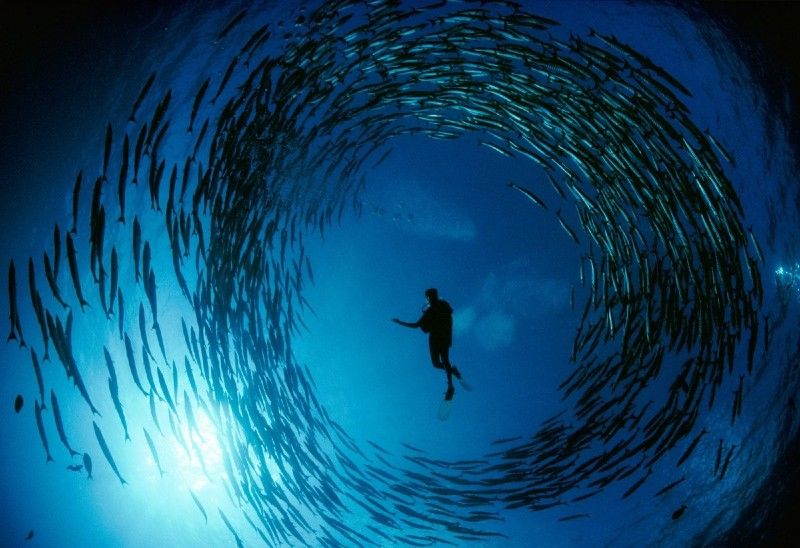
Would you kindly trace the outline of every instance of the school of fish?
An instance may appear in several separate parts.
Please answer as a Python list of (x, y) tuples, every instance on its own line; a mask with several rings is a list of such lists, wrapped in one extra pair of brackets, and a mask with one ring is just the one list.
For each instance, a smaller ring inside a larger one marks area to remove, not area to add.
[[(744, 224), (744, 210), (723, 168), (734, 160), (710, 133), (697, 128), (684, 101), (692, 93), (655, 62), (599, 29), (559, 40), (558, 22), (535, 15), (513, 0), (435, 1), (428, 5), (384, 0), (331, 0), (245, 33), (236, 32), (259, 17), (256, 7), (236, 13), (215, 38), (233, 52), (225, 71), (201, 77), (188, 109), (176, 104), (167, 74), (151, 73), (139, 90), (127, 120), (111, 120), (105, 128), (100, 173), (78, 172), (72, 187), (72, 227), (53, 227), (53, 247), (28, 261), (29, 296), (18, 293), (15, 263), (8, 267), (10, 339), (28, 348), (38, 391), (29, 395), (47, 461), (53, 460), (44, 420), (51, 420), (71, 459), (70, 470), (91, 474), (95, 447), (81, 451), (71, 446), (57, 398), (42, 370), (40, 359), (60, 364), (93, 415), (92, 426), (102, 457), (122, 484), (136, 481), (135, 470), (119, 470), (107, 441), (113, 435), (146, 445), (162, 475), (158, 439), (173, 436), (193, 458), (204, 459), (196, 414), (201, 411), (216, 425), (223, 456), (225, 490), (266, 545), (308, 541), (321, 546), (485, 542), (508, 507), (541, 510), (590, 498), (618, 481), (629, 498), (645, 483), (656, 464), (676, 467), (675, 481), (660, 488), (659, 497), (686, 479), (679, 469), (701, 444), (717, 455), (713, 475), (723, 478), (737, 447), (694, 425), (706, 406), (730, 405), (732, 422), (741, 414), (749, 375), (769, 339), (770, 319), (759, 312), (763, 297), (760, 244)], [(437, 460), (408, 445), (409, 454), (395, 455), (373, 442), (368, 450), (339, 426), (317, 402), (310, 372), (294, 360), (291, 340), (304, 326), (304, 282), (314, 278), (303, 235), (324, 231), (345, 214), (359, 214), (368, 171), (392, 153), (392, 138), (464, 139), (532, 165), (530, 178), (507, 185), (563, 229), (565, 243), (583, 249), (572, 299), (583, 300), (562, 392), (567, 406), (529, 435), (494, 442), (498, 450), (461, 462)], [(84, 313), (115, 332), (95, 361), (80, 360), (72, 345), (72, 321)], [(131, 424), (124, 402), (147, 397), (153, 424)], [(215, 513), (186, 488), (205, 521), (218, 515), (240, 546), (240, 534), (221, 508)], [(84, 380), (86, 369), (105, 362), (108, 390), (90, 390)], [(719, 388), (728, 377), (739, 378), (731, 403), (723, 402)], [(165, 292), (192, 313), (177, 318), (165, 304)], [(191, 142), (183, 157), (167, 147), (188, 136)], [(184, 345), (166, 345), (166, 332), (181, 333)], [(589, 518), (589, 514), (564, 511), (560, 521)], [(665, 393), (647, 389), (657, 381), (671, 386)]]

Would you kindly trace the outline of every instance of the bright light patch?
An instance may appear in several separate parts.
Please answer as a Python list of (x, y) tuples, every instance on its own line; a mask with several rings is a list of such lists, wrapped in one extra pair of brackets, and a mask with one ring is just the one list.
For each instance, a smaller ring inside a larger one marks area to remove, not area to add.
[(196, 492), (200, 490), (210, 483), (210, 478), (222, 478), (225, 474), (222, 459), (222, 451), (215, 426), (206, 413), (199, 409), (195, 409), (195, 427), (186, 423), (181, 426), (181, 433), (186, 444), (189, 449), (189, 454), (179, 440), (172, 438), (171, 448), (176, 468), (182, 480), (188, 487)]

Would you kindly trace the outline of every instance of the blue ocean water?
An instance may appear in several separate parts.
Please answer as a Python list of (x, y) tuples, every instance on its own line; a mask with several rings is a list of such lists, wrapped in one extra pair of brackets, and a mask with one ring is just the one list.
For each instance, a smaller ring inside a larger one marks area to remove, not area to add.
[[(696, 127), (711, 132), (736, 162), (723, 168), (743, 206), (742, 220), (760, 246), (763, 299), (757, 310), (761, 334), (751, 374), (748, 370), (746, 337), (720, 387), (715, 406), (702, 405), (693, 430), (656, 462), (580, 501), (588, 486), (552, 497), (550, 508), (511, 508), (501, 494), (491, 495), (501, 451), (529, 441), (552, 415), (574, 410), (575, 399), (564, 398), (558, 386), (575, 368), (569, 357), (589, 291), (579, 278), (588, 236), (579, 230), (577, 246), (556, 220), (556, 209), (568, 226), (579, 227), (574, 195), (560, 201), (541, 168), (523, 157), (510, 158), (480, 143), (481, 135), (439, 140), (417, 133), (392, 136), (386, 159), (363, 164), (364, 185), (354, 202), (319, 228), (297, 220), (304, 238), (283, 257), (279, 242), (256, 241), (273, 259), (264, 277), (287, 291), (278, 273), (302, 271), (304, 307), (299, 307), (299, 289), (282, 301), (304, 325), (286, 332), (292, 360), (273, 357), (252, 367), (230, 358), (237, 374), (201, 373), (203, 361), (184, 341), (181, 320), (198, 330), (198, 303), (185, 298), (174, 275), (169, 232), (163, 213), (152, 210), (145, 167), (137, 185), (126, 185), (126, 223), (117, 223), (121, 139), (128, 134), (131, 146), (169, 89), (169, 126), (159, 147), (165, 161), (160, 206), (166, 210), (169, 172), (176, 164), (178, 187), (202, 119), (219, 120), (223, 101), (241, 91), (258, 58), (244, 59), (240, 49), (266, 23), (273, 32), (258, 53), (280, 57), (303, 32), (315, 6), (263, 3), (190, 5), (82, 15), (74, 30), (60, 30), (48, 50), (29, 45), (31, 78), (8, 86), (15, 110), (4, 113), (4, 139), (14, 138), (3, 158), (3, 257), (15, 264), (16, 298), (27, 347), (10, 342), (2, 347), (2, 490), (8, 503), (1, 528), (3, 545), (187, 546), (264, 545), (379, 544), (530, 546), (676, 546), (733, 543), (766, 527), (753, 509), (776, 484), (797, 435), (794, 404), (798, 340), (798, 190), (790, 128), (775, 115), (781, 108), (715, 20), (669, 5), (604, 2), (529, 2), (523, 9), (560, 23), (540, 35), (550, 41), (610, 34), (667, 70), (692, 94), (682, 98)], [(131, 336), (143, 384), (142, 330), (152, 350), (154, 389), (165, 401), (146, 398), (130, 378), (118, 313), (104, 314), (90, 270), (90, 214), (93, 185), (103, 169), (106, 126), (111, 127), (113, 151), (101, 200), (105, 210), (104, 246), (119, 254), (119, 291), (125, 298), (123, 331)], [(458, 385), (448, 421), (436, 418), (446, 385), (443, 373), (431, 367), (424, 335), (393, 325), (392, 317), (414, 322), (421, 313), (427, 287), (436, 287), (455, 310), (452, 358), (473, 390)], [(71, 350), (99, 415), (93, 415), (59, 361), (51, 340), (48, 362), (28, 291), (28, 257), (35, 261), (37, 287), (61, 323), (71, 322)], [(134, 215), (139, 218), (158, 284), (158, 318), (167, 354), (162, 358), (152, 326), (156, 315), (143, 284), (136, 282), (130, 230)], [(324, 188), (320, 170), (265, 200), (276, 211), (314, 212)], [(74, 295), (65, 242), (72, 220), (73, 184), (83, 170), (76, 241), (80, 278), (90, 306), (82, 311)], [(59, 225), (61, 266), (57, 284), (70, 307), (62, 309), (47, 291), (42, 252), (54, 260), (53, 223)], [(113, 359), (130, 438), (127, 442), (109, 388), (104, 346)], [(54, 424), (51, 392), (57, 396), (66, 436), (79, 455), (71, 458)], [(256, 330), (272, 336), (291, 322), (285, 307)], [(207, 77), (211, 81), (192, 133), (186, 131), (196, 93)], [(183, 263), (190, 289), (203, 286), (196, 253)], [(278, 135), (266, 135), (264, 148), (294, 159), (305, 151), (286, 150)], [(511, 181), (533, 190), (552, 207), (544, 211), (507, 184)], [(648, 386), (654, 400), (667, 393), (674, 378), (665, 373)], [(47, 462), (34, 411), (41, 403), (44, 429), (53, 462)], [(121, 484), (102, 450), (93, 422), (98, 426), (125, 484)], [(128, 118), (143, 86), (153, 71), (156, 76), (133, 121)], [(234, 56), (238, 60), (218, 103), (210, 104)], [(248, 320), (230, 316), (225, 325), (234, 340)], [(29, 349), (37, 351), (44, 380), (40, 395)], [(81, 454), (91, 455), (92, 476), (65, 468), (84, 464)], [(731, 405), (744, 385), (741, 415), (731, 422)], [(675, 464), (701, 431), (707, 432), (681, 466)], [(193, 398), (185, 362), (201, 386)], [(487, 2), (487, 9), (504, 16), (509, 6)], [(648, 480), (629, 496), (624, 495), (643, 474)], [(214, 304), (240, 311), (247, 301)], [(258, 485), (248, 497), (233, 486)], [(454, 2), (445, 9), (467, 9), (477, 4)], [(358, 7), (367, 14), (385, 3), (376, 2)], [(25, 399), (19, 414), (12, 407), (18, 393)], [(147, 319), (139, 330), (139, 302)], [(274, 181), (263, 172), (265, 189)], [(208, 355), (219, 350), (208, 340)]]

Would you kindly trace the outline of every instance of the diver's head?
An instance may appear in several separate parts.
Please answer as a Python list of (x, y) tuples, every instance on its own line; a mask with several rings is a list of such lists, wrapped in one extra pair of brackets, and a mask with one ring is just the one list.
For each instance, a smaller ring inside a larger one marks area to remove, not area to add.
[(433, 288), (430, 288), (425, 291), (425, 295), (429, 302), (433, 302), (437, 300), (438, 300), (438, 293), (437, 289)]

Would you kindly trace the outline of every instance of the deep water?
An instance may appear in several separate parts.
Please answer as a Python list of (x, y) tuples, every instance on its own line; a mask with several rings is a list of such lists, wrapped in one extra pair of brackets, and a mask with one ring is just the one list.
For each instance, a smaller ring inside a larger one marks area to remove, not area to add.
[[(800, 187), (796, 179), (796, 67), (746, 11), (693, 4), (610, 2), (375, 2), (328, 3), (247, 2), (59, 8), (50, 14), (9, 6), (4, 21), (0, 175), (3, 267), (15, 271), (1, 314), (13, 336), (0, 350), (0, 456), (4, 505), (0, 541), (3, 546), (452, 545), (521, 546), (769, 546), (791, 537), (798, 482), (797, 369), (800, 358)], [(447, 420), (440, 420), (446, 375), (431, 366), (425, 335), (390, 322), (418, 320), (430, 286), (454, 307), (452, 358), (472, 390), (458, 382)], [(611, 80), (571, 79), (582, 42), (594, 47), (599, 75), (609, 54), (625, 59)], [(523, 11), (546, 19), (524, 28), (537, 42), (514, 38)], [(605, 91), (616, 92), (631, 109), (602, 107)], [(66, 305), (60, 306), (44, 272), (60, 261), (54, 283)], [(43, 308), (41, 321), (28, 285), (31, 267)], [(148, 141), (134, 180), (134, 155), (140, 135)], [(647, 129), (668, 124), (680, 133), (674, 141)], [(469, 85), (453, 77), (461, 63), (475, 74)], [(532, 47), (536, 54), (521, 64), (513, 46)], [(60, 438), (54, 396), (73, 455)], [(782, 5), (769, 5), (764, 13), (789, 20)], [(76, 274), (89, 306), (81, 306), (72, 282)], [(408, 40), (425, 45), (396, 52), (390, 45)], [(127, 336), (142, 389), (130, 374)], [(75, 247), (76, 273), (69, 265), (68, 238)], [(82, 395), (70, 366), (72, 362), (87, 389)], [(671, 179), (671, 157), (686, 163)], [(564, 160), (575, 141), (584, 151)], [(600, 335), (577, 344), (589, 328)], [(527, 89), (510, 101), (506, 89)]]

